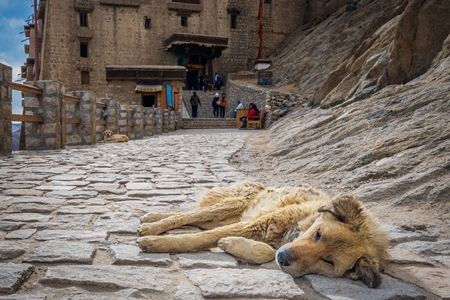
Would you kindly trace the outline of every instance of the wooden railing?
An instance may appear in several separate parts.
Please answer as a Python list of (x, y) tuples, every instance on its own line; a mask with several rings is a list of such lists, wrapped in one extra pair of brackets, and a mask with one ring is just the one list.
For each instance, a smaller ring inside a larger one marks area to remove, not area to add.
[[(42, 95), (42, 89), (33, 86), (22, 84), (12, 83), (12, 89), (23, 92), (30, 93), (38, 95)], [(21, 115), (13, 114), (11, 119), (12, 121), (27, 122), (32, 122), (43, 123), (44, 121), (43, 116), (39, 116)], [(65, 118), (65, 124), (80, 124), (81, 120), (78, 118)], [(68, 101), (77, 102), (75, 103), (80, 103), (80, 99), (76, 97), (68, 95), (64, 95), (64, 99)]]
[[(68, 124), (79, 124), (81, 123), (81, 119), (77, 118), (65, 118), (65, 123)], [(68, 95), (64, 95), (64, 99), (67, 101), (75, 102), (76, 103), (80, 103), (80, 98), (79, 98), (72, 96)]]
[[(42, 89), (28, 85), (20, 84), (13, 82), (12, 85), (12, 89), (14, 90), (40, 95), (42, 95)], [(45, 121), (44, 120), (43, 116), (38, 116), (22, 115), (12, 114), (11, 120), (13, 121), (26, 122), (35, 122), (42, 123)]]

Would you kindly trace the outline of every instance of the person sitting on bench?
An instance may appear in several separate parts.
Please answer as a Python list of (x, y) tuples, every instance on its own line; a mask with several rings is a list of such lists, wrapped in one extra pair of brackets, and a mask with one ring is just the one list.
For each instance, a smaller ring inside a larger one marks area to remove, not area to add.
[(247, 114), (240, 119), (242, 123), (242, 126), (238, 129), (246, 129), (247, 121), (248, 120), (253, 120), (254, 117), (260, 115), (260, 113), (256, 105), (257, 104), (251, 103), (249, 105), (249, 110)]

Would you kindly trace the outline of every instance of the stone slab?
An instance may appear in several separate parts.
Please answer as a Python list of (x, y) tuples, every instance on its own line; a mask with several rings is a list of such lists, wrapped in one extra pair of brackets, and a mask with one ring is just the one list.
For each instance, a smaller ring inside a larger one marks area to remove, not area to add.
[(382, 274), (382, 282), (380, 286), (376, 288), (369, 288), (360, 281), (346, 278), (333, 278), (317, 275), (306, 275), (305, 277), (311, 284), (313, 289), (324, 297), (331, 300), (354, 299), (377, 300), (415, 299), (413, 300), (425, 299), (425, 296), (417, 291), (413, 286), (403, 283), (398, 280), (386, 275)]
[(19, 230), (13, 231), (7, 234), (5, 237), (6, 240), (11, 239), (27, 239), (31, 237), (37, 230), (35, 229), (25, 229), (23, 230)]
[(74, 198), (82, 198), (86, 199), (96, 197), (98, 194), (98, 192), (92, 191), (80, 191), (74, 190), (72, 191), (58, 191), (48, 192), (45, 196), (52, 197), (63, 198), (67, 199)]
[(136, 234), (138, 226), (141, 224), (139, 218), (132, 214), (128, 213), (109, 212), (102, 215), (95, 221), (94, 226), (94, 230), (97, 231), (101, 230), (110, 233), (125, 233)]
[(36, 190), (32, 189), (7, 189), (9, 190), (4, 190), (3, 193), (8, 196), (34, 196), (39, 197), (43, 195), (43, 192), (41, 191)]
[(27, 248), (29, 247), (29, 245), (25, 243), (20, 243), (9, 241), (0, 241), (0, 260), (8, 260), (13, 259), (19, 257), (25, 253)]
[(0, 230), (9, 231), (17, 230), (18, 229), (25, 224), (27, 223), (23, 222), (16, 222), (0, 221)]
[(224, 253), (215, 253), (204, 251), (201, 252), (177, 254), (179, 261), (181, 267), (186, 269), (191, 268), (233, 268), (237, 267), (237, 262), (234, 257), (228, 254)]
[(0, 263), (0, 293), (5, 293), (10, 294), (14, 293), (19, 289), (21, 284), (29, 278), (34, 269), (34, 266), (29, 264)]
[(305, 294), (295, 283), (291, 276), (281, 271), (272, 270), (254, 269), (238, 269), (219, 268), (215, 269), (196, 269), (185, 271), (186, 275), (191, 282), (201, 290), (203, 297), (208, 298), (248, 298), (261, 299), (265, 298), (284, 299), (305, 299)]
[(107, 239), (107, 235), (106, 231), (100, 231), (78, 230), (44, 230), (35, 235), (35, 239), (39, 241), (60, 240), (83, 242), (91, 243), (96, 242), (101, 242)]
[(24, 222), (44, 222), (49, 221), (52, 217), (52, 216), (35, 213), (19, 213), (21, 214), (13, 213), (15, 214), (10, 214), (6, 216), (1, 220), (3, 221)]
[(90, 226), (90, 222), (94, 216), (91, 214), (67, 214), (65, 215), (59, 215), (53, 218), (51, 222), (40, 222), (28, 224), (30, 228), (34, 228), (42, 230), (49, 229), (53, 229), (57, 228), (60, 230), (75, 230), (86, 229)]
[(142, 252), (140, 248), (136, 245), (111, 245), (108, 250), (108, 254), (109, 254), (114, 265), (140, 265), (163, 266), (168, 266), (172, 264), (169, 254), (165, 253), (148, 253)]
[(95, 246), (91, 244), (78, 242), (58, 241), (48, 241), (40, 243), (23, 258), (23, 262), (34, 263), (67, 263), (88, 264), (92, 264), (94, 255), (96, 250)]
[(135, 266), (82, 266), (77, 265), (73, 266), (57, 266), (48, 268), (45, 275), (38, 281), (43, 284), (57, 284), (75, 286), (90, 286), (99, 289), (108, 289), (115, 288), (128, 289), (130, 288), (145, 292), (162, 292), (172, 285), (172, 281), (167, 273), (160, 269), (147, 266), (143, 267)]
[(409, 282), (418, 286), (422, 288), (436, 297), (440, 297), (440, 299), (449, 300), (450, 298), (450, 270), (447, 268), (439, 268), (416, 266), (393, 265), (389, 265), (387, 269), (385, 270), (388, 274), (401, 279), (406, 282)]
[(62, 207), (58, 209), (57, 214), (103, 214), (108, 212), (111, 210), (107, 207), (103, 206), (69, 206), (67, 207)]

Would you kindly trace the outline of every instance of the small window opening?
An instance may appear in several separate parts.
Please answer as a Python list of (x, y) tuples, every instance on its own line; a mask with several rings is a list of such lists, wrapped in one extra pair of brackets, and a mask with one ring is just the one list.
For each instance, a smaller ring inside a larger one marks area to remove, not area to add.
[(83, 57), (88, 57), (88, 44), (86, 43), (80, 43), (80, 56)]
[(236, 29), (237, 27), (237, 15), (231, 15), (231, 29)]
[(155, 107), (156, 105), (156, 99), (155, 95), (142, 95), (142, 106), (145, 107)]
[(181, 19), (181, 26), (186, 27), (188, 26), (188, 17), (184, 16), (182, 16)]
[(80, 12), (80, 26), (83, 27), (87, 27), (88, 25), (88, 16), (86, 12)]
[(145, 18), (145, 29), (151, 29), (151, 19), (149, 18)]
[(87, 71), (81, 71), (81, 84), (89, 84), (89, 72)]
[(265, 0), (265, 2), (264, 0), (265, 4), (271, 4), (271, 0)]

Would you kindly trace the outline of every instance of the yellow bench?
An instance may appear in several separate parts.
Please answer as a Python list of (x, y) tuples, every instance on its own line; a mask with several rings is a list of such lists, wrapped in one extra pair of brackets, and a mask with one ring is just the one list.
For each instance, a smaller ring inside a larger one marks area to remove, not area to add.
[(247, 120), (247, 124), (246, 129), (252, 128), (257, 129), (261, 129), (262, 127), (262, 117), (261, 115), (259, 116), (250, 117), (253, 119), (251, 121), (248, 117)]

